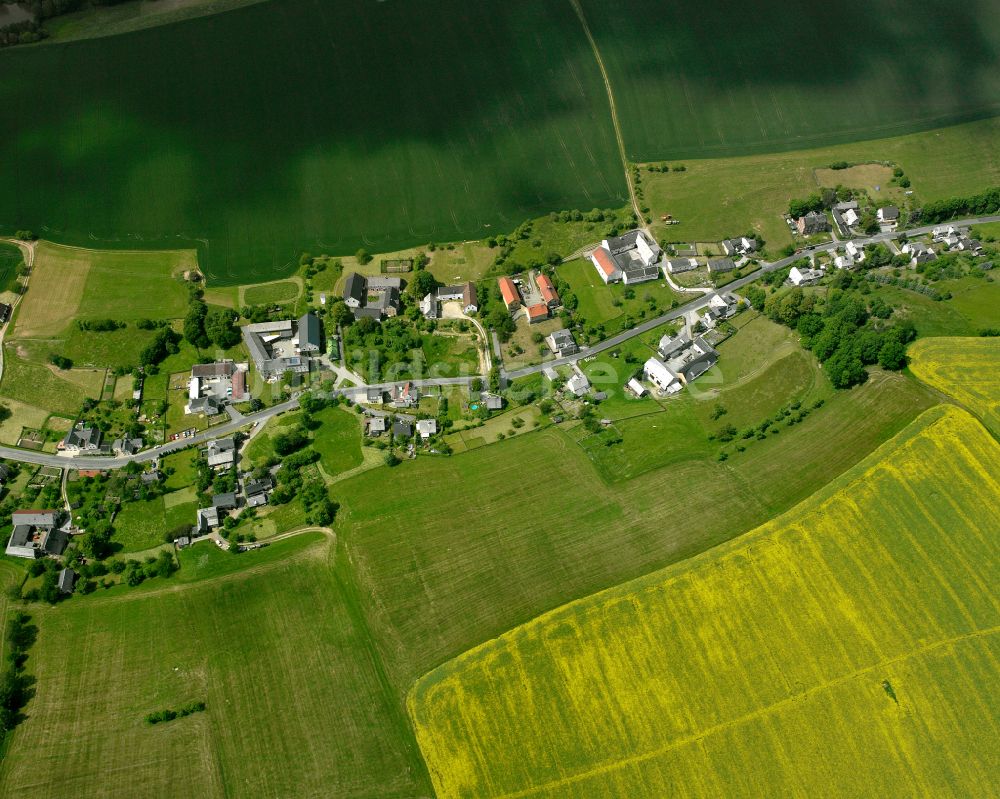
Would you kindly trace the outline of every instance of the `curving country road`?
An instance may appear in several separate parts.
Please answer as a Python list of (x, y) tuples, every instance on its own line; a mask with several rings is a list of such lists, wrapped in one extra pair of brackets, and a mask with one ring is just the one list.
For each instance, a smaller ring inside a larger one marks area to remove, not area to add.
[[(149, 463), (164, 455), (226, 436), (254, 422), (259, 423), (298, 407), (299, 399), (293, 398), (283, 403), (248, 415), (234, 414), (230, 421), (189, 438), (166, 443), (134, 455), (117, 457), (63, 456), (0, 445), (0, 457), (10, 460), (65, 469), (117, 469), (130, 462)], [(704, 307), (717, 292), (712, 291), (659, 316), (582, 350), (578, 354), (507, 372), (501, 367), (501, 375), (509, 380), (541, 372), (545, 369), (570, 364), (610, 349), (694, 310)], [(808, 248), (781, 260), (769, 263), (721, 288), (723, 292), (738, 290), (770, 272), (786, 267), (808, 253), (835, 250), (841, 242), (830, 242)], [(867, 244), (891, 241), (904, 235), (915, 236), (923, 235), (944, 224), (962, 226), (1000, 222), (1000, 214), (957, 220), (891, 233), (881, 233), (853, 240), (862, 244)], [(473, 380), (484, 379), (483, 374), (459, 377), (418, 379), (407, 381), (417, 387), (439, 387), (471, 384)], [(388, 390), (402, 381), (395, 381), (335, 390), (334, 395), (350, 396), (365, 392), (370, 388)]]

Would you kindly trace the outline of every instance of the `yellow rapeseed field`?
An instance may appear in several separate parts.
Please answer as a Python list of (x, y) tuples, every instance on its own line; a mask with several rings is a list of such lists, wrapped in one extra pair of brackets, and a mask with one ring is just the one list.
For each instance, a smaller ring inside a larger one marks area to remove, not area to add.
[(408, 697), (409, 712), (439, 797), (785, 797), (994, 796), (1000, 793), (1000, 690), (1000, 600), (1000, 446), (971, 415), (950, 405), (928, 411), (862, 463), (796, 508), (727, 545), (635, 581), (552, 611), (441, 666), (418, 681)]
[(982, 418), (995, 433), (1000, 434), (1000, 338), (935, 337), (916, 340), (909, 349), (911, 371), (924, 382), (956, 399)]

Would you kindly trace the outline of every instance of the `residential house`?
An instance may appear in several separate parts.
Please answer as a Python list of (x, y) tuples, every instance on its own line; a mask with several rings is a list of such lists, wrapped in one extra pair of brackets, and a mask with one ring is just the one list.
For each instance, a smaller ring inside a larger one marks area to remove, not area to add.
[(13, 309), (11, 305), (6, 303), (0, 303), (0, 325), (5, 324), (10, 318)]
[(683, 384), (678, 375), (661, 360), (655, 357), (651, 357), (645, 363), (643, 369), (643, 375), (645, 379), (654, 385), (661, 394), (672, 394), (683, 389)]
[(419, 308), (422, 314), (425, 318), (435, 320), (440, 318), (441, 314), (440, 303), (436, 294), (432, 292), (425, 295), (419, 304)]
[(879, 225), (886, 228), (895, 229), (898, 224), (900, 215), (899, 209), (894, 206), (886, 206), (878, 209), (876, 215)]
[(419, 402), (419, 390), (409, 382), (401, 384), (397, 384), (392, 387), (392, 403), (395, 408), (409, 408), (416, 407)]
[(220, 468), (229, 467), (235, 464), (236, 454), (235, 438), (231, 437), (216, 440), (210, 441), (206, 448), (206, 455), (208, 466), (212, 468)]
[(707, 265), (708, 271), (710, 275), (726, 273), (735, 270), (736, 266), (734, 262), (731, 258), (726, 257), (724, 258), (714, 258), (708, 260)]
[(698, 268), (699, 265), (696, 259), (692, 257), (686, 258), (678, 258), (667, 260), (664, 265), (666, 273), (675, 274), (692, 271)]
[(63, 568), (58, 575), (57, 588), (61, 594), (69, 595), (73, 593), (77, 576), (76, 572), (72, 569), (68, 568)]
[(575, 354), (580, 351), (570, 331), (562, 328), (551, 333), (545, 340), (547, 345), (554, 354), (558, 357), (564, 357)]
[(513, 281), (508, 277), (503, 277), (498, 280), (498, 285), (500, 289), (501, 295), (508, 311), (513, 312), (517, 310), (521, 304), (521, 299), (517, 288)]
[(66, 535), (57, 527), (62, 520), (62, 511), (51, 510), (18, 510), (11, 513), (12, 532), (5, 549), (8, 556), (30, 559), (62, 554), (67, 542)]
[(371, 387), (366, 388), (366, 402), (369, 404), (383, 404), (384, 400), (384, 392), (381, 388)]
[(981, 242), (977, 240), (965, 237), (961, 237), (955, 248), (962, 251), (975, 255), (981, 255), (983, 252), (983, 246)]
[(478, 312), (478, 293), (475, 284), (471, 282), (467, 282), (463, 288), (463, 295), (462, 299), (463, 307), (463, 312), (468, 315)]
[(206, 396), (188, 400), (188, 403), (185, 407), (185, 414), (191, 415), (198, 414), (209, 416), (217, 415), (222, 412), (222, 407), (218, 401), (214, 396)]
[(273, 489), (273, 483), (270, 478), (265, 477), (260, 479), (249, 479), (244, 481), (244, 495), (248, 498), (267, 493)]
[(417, 431), (422, 440), (426, 440), (437, 434), (438, 430), (438, 427), (436, 419), (422, 419), (417, 421), (416, 426)]
[(845, 211), (842, 216), (843, 221), (847, 228), (852, 228), (857, 225), (860, 220), (860, 217), (858, 213), (853, 207)]
[(662, 252), (658, 244), (643, 231), (637, 229), (618, 237), (603, 240), (600, 246), (591, 255), (591, 259), (603, 281), (608, 283), (620, 280), (627, 284), (636, 284), (656, 279), (659, 275), (659, 262)]
[(714, 328), (719, 321), (731, 318), (739, 311), (739, 300), (731, 293), (720, 294), (712, 295), (701, 317), (702, 322), (709, 328)]
[(368, 420), (367, 428), (369, 435), (378, 436), (386, 432), (387, 428), (387, 419), (383, 416), (375, 416)]
[(577, 397), (581, 397), (585, 395), (590, 388), (590, 383), (586, 376), (581, 372), (577, 372), (566, 382), (566, 389)]
[(163, 477), (163, 475), (158, 469), (154, 468), (150, 470), (142, 472), (140, 479), (143, 484), (150, 485), (160, 482)]
[(560, 299), (550, 278), (544, 274), (538, 274), (535, 278), (536, 283), (540, 291), (544, 303), (550, 308), (557, 308), (560, 304)]
[(935, 259), (937, 255), (932, 248), (920, 241), (909, 241), (901, 247), (901, 252), (910, 256), (910, 266), (914, 267), (920, 264), (926, 263)]
[(816, 234), (824, 232), (829, 229), (829, 222), (825, 214), (817, 211), (810, 211), (797, 219), (795, 223), (799, 234), (804, 236)]
[(676, 336), (665, 335), (661, 338), (658, 345), (658, 352), (663, 359), (668, 359), (681, 352), (691, 345), (692, 339), (686, 329), (682, 329)]
[(527, 308), (526, 313), (529, 324), (535, 324), (547, 320), (550, 316), (550, 307), (544, 303), (538, 303)]
[(851, 260), (853, 264), (862, 264), (866, 259), (867, 255), (864, 249), (864, 246), (854, 241), (848, 241), (845, 246), (845, 253)]
[(801, 268), (797, 266), (793, 266), (789, 273), (789, 279), (793, 285), (798, 286), (810, 285), (819, 281), (824, 275), (823, 270), (812, 268)]
[(303, 354), (312, 353), (322, 353), (324, 349), (324, 342), (319, 317), (310, 310), (298, 320), (297, 327), (299, 352)]
[(756, 240), (745, 237), (723, 240), (721, 243), (723, 250), (727, 256), (748, 256), (756, 252), (757, 246)]
[(365, 305), (367, 292), (367, 286), (365, 277), (355, 272), (351, 272), (346, 276), (343, 297), (345, 303), (349, 308), (356, 309), (363, 307)]
[(134, 438), (130, 439), (124, 438), (115, 439), (112, 445), (112, 451), (119, 455), (125, 456), (134, 454), (141, 450), (144, 443), (142, 438)]
[(480, 401), (485, 405), (486, 409), (491, 411), (502, 410), (504, 402), (503, 398), (498, 395), (484, 392), (480, 396)]
[(932, 239), (936, 242), (941, 242), (953, 236), (959, 238), (968, 236), (969, 232), (969, 228), (961, 228), (951, 225), (935, 227), (932, 232)]
[(238, 500), (235, 492), (228, 492), (212, 496), (212, 506), (218, 511), (224, 512), (233, 510), (238, 507)]
[(203, 535), (215, 528), (220, 525), (218, 509), (213, 506), (198, 509), (196, 513), (196, 523), (192, 530), (192, 535), (197, 536)]
[(101, 430), (95, 427), (87, 427), (82, 424), (78, 424), (66, 434), (61, 444), (61, 449), (70, 453), (98, 453), (101, 449), (103, 436)]
[(436, 295), (439, 302), (460, 301), (463, 296), (464, 287), (461, 285), (455, 285), (451, 286), (445, 286), (439, 287), (436, 291)]
[(397, 419), (393, 421), (392, 430), (392, 438), (408, 440), (413, 437), (413, 426), (410, 421), (402, 419)]

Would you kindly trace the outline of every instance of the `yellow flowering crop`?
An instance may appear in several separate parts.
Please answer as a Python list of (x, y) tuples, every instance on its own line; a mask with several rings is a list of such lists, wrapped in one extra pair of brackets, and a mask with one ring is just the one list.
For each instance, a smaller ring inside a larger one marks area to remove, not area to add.
[(1000, 446), (971, 415), (950, 405), (933, 408), (847, 474), (782, 516), (721, 547), (634, 581), (557, 609), (440, 666), (417, 682), (407, 701), (438, 797), (855, 797), (996, 795), (998, 781), (997, 730), (1000, 726), (1000, 608), (996, 588), (1000, 581)]
[(954, 398), (978, 415), (996, 433), (1000, 434), (1000, 338), (973, 338), (941, 337), (919, 339), (909, 347), (910, 367), (912, 372), (924, 382)]

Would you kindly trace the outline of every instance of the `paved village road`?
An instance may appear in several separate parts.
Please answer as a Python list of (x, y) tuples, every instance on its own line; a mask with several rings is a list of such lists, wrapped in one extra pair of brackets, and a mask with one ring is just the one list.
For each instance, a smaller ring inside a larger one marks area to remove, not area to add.
[[(248, 424), (264, 422), (273, 417), (298, 407), (298, 398), (293, 399), (255, 413), (235, 417), (228, 422), (197, 434), (193, 437), (166, 443), (131, 456), (109, 457), (79, 456), (62, 456), (0, 445), (0, 457), (14, 461), (63, 469), (108, 469), (119, 468), (130, 462), (147, 463), (155, 461), (161, 456), (195, 445), (203, 444), (234, 432)], [(540, 372), (547, 368), (570, 364), (587, 357), (610, 349), (694, 310), (704, 307), (717, 292), (712, 292), (676, 308), (667, 313), (582, 350), (575, 355), (508, 372), (501, 371), (504, 377), (512, 379)], [(721, 290), (726, 292), (740, 289), (767, 273), (787, 266), (810, 252), (836, 250), (838, 241), (814, 246), (778, 261), (766, 264), (753, 272), (726, 285)], [(916, 236), (928, 233), (941, 225), (930, 225), (894, 233), (881, 233), (854, 241), (864, 244), (875, 243), (896, 239), (903, 235)], [(432, 378), (408, 381), (416, 387), (468, 385), (484, 376), (465, 376), (449, 378)], [(962, 226), (1000, 222), (1000, 214), (959, 220), (952, 220), (942, 224)], [(337, 394), (352, 394), (372, 388), (388, 390), (400, 381), (337, 390)]]
[[(745, 287), (765, 274), (786, 267), (810, 253), (834, 250), (843, 243), (834, 241), (800, 250), (791, 256), (777, 261), (765, 264), (758, 269), (720, 288), (677, 307), (658, 317), (647, 320), (632, 328), (591, 346), (582, 349), (576, 354), (507, 372), (501, 368), (502, 375), (509, 380), (532, 375), (547, 369), (570, 364), (613, 348), (633, 338), (683, 316), (689, 312), (706, 306), (713, 296), (721, 292), (730, 292)], [(852, 239), (862, 245), (891, 241), (904, 235), (912, 237), (930, 233), (934, 228), (946, 225), (967, 226), (1000, 221), (1000, 214), (945, 222), (938, 225), (929, 225), (892, 233), (879, 233), (868, 237)]]

